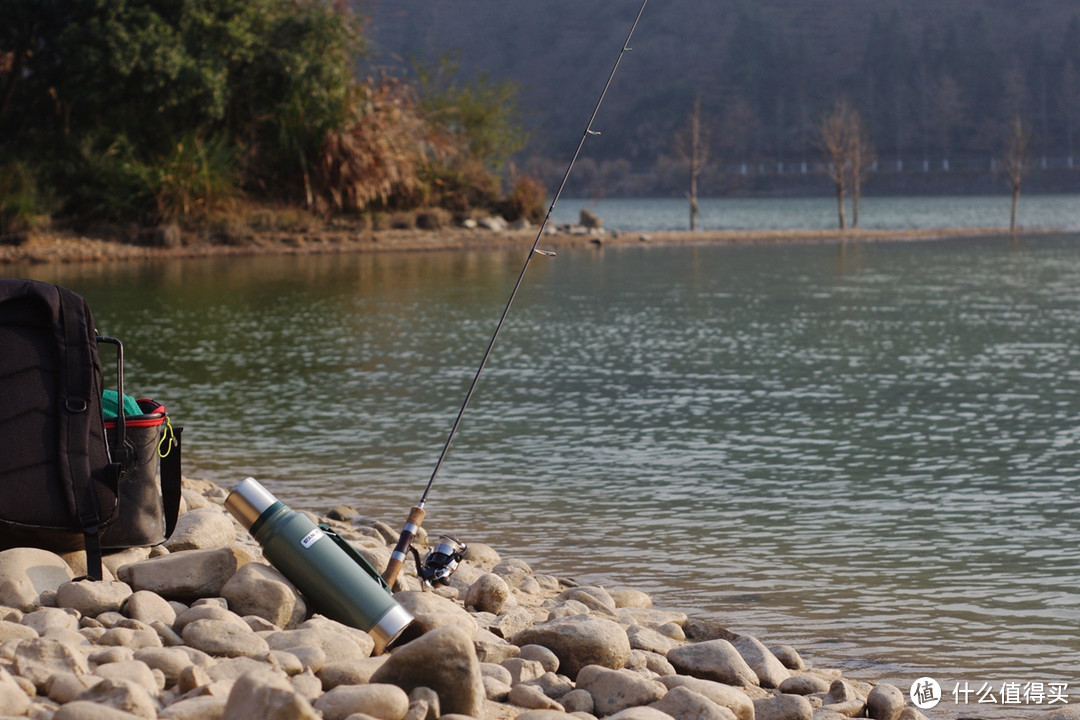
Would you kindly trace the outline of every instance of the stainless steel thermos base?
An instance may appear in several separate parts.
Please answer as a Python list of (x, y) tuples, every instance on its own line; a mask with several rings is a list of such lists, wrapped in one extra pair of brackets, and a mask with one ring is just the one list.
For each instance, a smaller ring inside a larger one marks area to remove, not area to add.
[(375, 641), (375, 654), (379, 653), (405, 630), (414, 619), (373, 577), (306, 516), (291, 510), (252, 477), (243, 480), (226, 499), (225, 507), (259, 542), (267, 559), (294, 584), (314, 608), (326, 616), (369, 633)]

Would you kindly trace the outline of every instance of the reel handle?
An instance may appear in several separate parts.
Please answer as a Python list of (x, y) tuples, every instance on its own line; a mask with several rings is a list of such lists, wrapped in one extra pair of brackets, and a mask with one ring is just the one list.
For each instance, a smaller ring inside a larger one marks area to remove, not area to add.
[(412, 507), (382, 577), (388, 586), (393, 587), (426, 513), (423, 508), (418, 505)]

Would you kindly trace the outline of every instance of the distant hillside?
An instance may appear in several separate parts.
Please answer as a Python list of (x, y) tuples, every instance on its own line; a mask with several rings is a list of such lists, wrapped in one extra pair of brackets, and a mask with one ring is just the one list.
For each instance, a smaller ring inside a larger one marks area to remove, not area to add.
[[(766, 0), (762, 2), (654, 0), (648, 6), (597, 123), (604, 137), (589, 146), (589, 156), (601, 165), (621, 159), (637, 171), (655, 172), (670, 148), (674, 131), (685, 123), (695, 96), (701, 93), (715, 163), (769, 167), (816, 158), (812, 130), (821, 113), (844, 95), (853, 101), (866, 119), (882, 162), (906, 168), (949, 160), (955, 169), (996, 155), (1004, 122), (1020, 113), (1034, 129), (1036, 154), (1062, 164), (1080, 151), (1080, 6), (1073, 0), (1018, 3), (1013, 0), (907, 0), (890, 4), (865, 0)], [(448, 52), (458, 52), (462, 71), (517, 81), (521, 89), (521, 104), (534, 135), (531, 153), (561, 159), (576, 142), (640, 3), (635, 0), (547, 0), (537, 3), (470, 0), (358, 0), (357, 8), (369, 18), (366, 33), (371, 51), (370, 63), (404, 69), (412, 57), (428, 63)]]

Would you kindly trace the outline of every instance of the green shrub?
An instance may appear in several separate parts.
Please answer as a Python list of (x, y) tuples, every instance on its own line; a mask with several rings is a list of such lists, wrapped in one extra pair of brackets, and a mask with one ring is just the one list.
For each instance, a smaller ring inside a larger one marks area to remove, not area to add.
[(152, 165), (152, 182), (157, 214), (160, 220), (169, 221), (203, 219), (212, 211), (226, 208), (239, 194), (235, 177), (234, 164), (228, 142), (222, 138), (203, 139), (194, 135), (188, 135), (175, 144), (172, 152)]
[(36, 225), (38, 216), (44, 213), (42, 200), (35, 179), (29, 169), (23, 163), (0, 163), (0, 242), (20, 242), (28, 231), (32, 230)]

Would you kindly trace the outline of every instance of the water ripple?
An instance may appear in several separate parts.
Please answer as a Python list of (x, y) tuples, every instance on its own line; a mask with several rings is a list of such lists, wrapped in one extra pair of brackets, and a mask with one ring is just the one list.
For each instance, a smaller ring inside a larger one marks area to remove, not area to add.
[[(567, 252), (528, 279), (431, 499), (429, 526), (506, 548), (547, 572), (632, 582), (668, 604), (719, 617), (735, 629), (803, 647), (819, 664), (842, 663), (854, 672), (904, 683), (923, 673), (961, 680), (1069, 680), (1080, 648), (1080, 501), (1075, 491), (1080, 459), (1080, 245), (1064, 236), (1025, 244), (963, 242), (870, 245), (846, 255), (832, 247), (654, 248)], [(163, 399), (187, 428), (189, 471), (229, 485), (252, 473), (295, 504), (318, 509), (343, 501), (393, 522), (419, 496), (517, 268), (511, 253), (393, 257), (258, 259), (245, 267), (206, 261), (154, 269), (122, 267), (62, 278), (89, 298), (103, 330), (126, 339), (131, 389)]]

